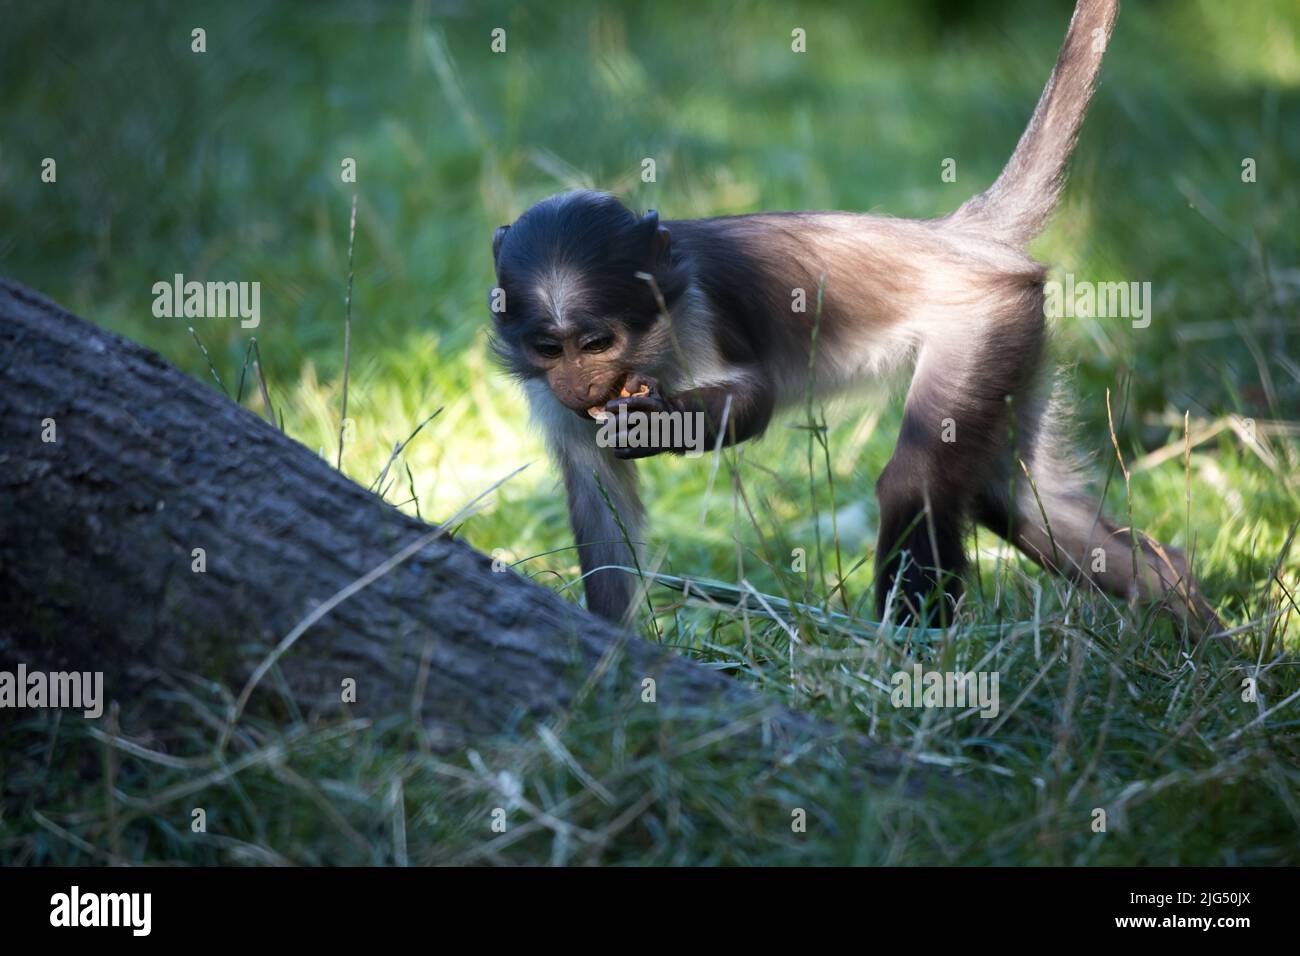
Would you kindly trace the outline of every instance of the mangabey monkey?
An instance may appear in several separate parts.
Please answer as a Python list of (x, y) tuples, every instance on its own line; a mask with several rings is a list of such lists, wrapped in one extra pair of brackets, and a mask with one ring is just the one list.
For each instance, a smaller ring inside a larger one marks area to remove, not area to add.
[[(1056, 202), (1117, 12), (1117, 0), (1079, 0), (1052, 74), (1012, 158), (992, 187), (940, 220), (915, 221), (843, 212), (783, 212), (661, 223), (655, 211), (638, 217), (610, 195), (581, 190), (547, 198), (495, 233), (494, 348), (509, 371), (520, 380), (566, 483), (569, 511), (591, 611), (618, 620), (629, 607), (636, 581), (625, 572), (598, 568), (632, 564), (626, 540), (638, 541), (643, 517), (632, 459), (674, 448), (599, 448), (590, 411), (701, 412), (707, 421), (706, 447), (743, 441), (762, 434), (777, 409), (806, 399), (810, 373), (817, 394), (835, 393), (916, 359), (897, 447), (877, 483), (881, 516), (877, 554), (876, 612), (918, 621), (960, 596), (964, 528), (971, 519), (1006, 537), (1037, 563), (1122, 596), (1152, 599), (1166, 596), (1198, 631), (1218, 622), (1196, 590), (1182, 554), (1143, 538), (1135, 571), (1131, 535), (1100, 516), (1062, 443), (1050, 372), (1045, 370), (1044, 267), (1027, 256), (1024, 246), (1042, 230)], [(794, 311), (793, 289), (814, 300), (824, 275), (823, 307)]]

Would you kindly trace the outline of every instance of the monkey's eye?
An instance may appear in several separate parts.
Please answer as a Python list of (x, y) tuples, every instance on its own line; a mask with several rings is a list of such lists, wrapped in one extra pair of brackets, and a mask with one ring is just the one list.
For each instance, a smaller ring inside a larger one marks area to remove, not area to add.
[(562, 348), (559, 343), (549, 340), (539, 340), (532, 343), (532, 347), (536, 353), (546, 358), (554, 358), (562, 355)]
[(608, 333), (601, 333), (589, 337), (582, 342), (581, 347), (584, 352), (591, 353), (599, 353), (608, 350), (614, 343), (614, 336)]

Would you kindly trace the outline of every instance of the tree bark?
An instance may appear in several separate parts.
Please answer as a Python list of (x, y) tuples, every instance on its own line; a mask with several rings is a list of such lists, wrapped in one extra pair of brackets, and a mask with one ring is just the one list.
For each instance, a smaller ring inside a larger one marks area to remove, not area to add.
[[(84, 321), (16, 283), (0, 280), (0, 669), (104, 671), (106, 695), (127, 712), (166, 675), (187, 673), (222, 682), (237, 694), (266, 654), (309, 612), (430, 531), (432, 527), (401, 513), (259, 418), (140, 346)], [(763, 713), (764, 739), (792, 744), (850, 740), (817, 722), (770, 703), (744, 685), (619, 630), (517, 574), (492, 572), (489, 558), (443, 535), (312, 623), (249, 697), (249, 709), (275, 711), (286, 693), (304, 717), (417, 715), (436, 745), (451, 747), (570, 706), (579, 687), (639, 704), (644, 677), (655, 678), (658, 707), (703, 721), (734, 720), (735, 708)], [(894, 751), (854, 737), (847, 748), (864, 769), (889, 774), (901, 764)], [(356, 704), (341, 704), (341, 681), (349, 676), (357, 681)], [(197, 547), (205, 552), (206, 572), (191, 570)], [(52, 420), (56, 441), (42, 440)]]

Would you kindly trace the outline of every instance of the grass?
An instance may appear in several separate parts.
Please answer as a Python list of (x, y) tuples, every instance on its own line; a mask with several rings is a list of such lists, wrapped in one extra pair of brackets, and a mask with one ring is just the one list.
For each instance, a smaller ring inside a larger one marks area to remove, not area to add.
[[(843, 769), (811, 756), (784, 767), (660, 725), (652, 710), (585, 709), (454, 754), (430, 754), (404, 725), (247, 725), (218, 761), (212, 722), (237, 690), (195, 682), (165, 691), (194, 715), (165, 755), (79, 721), (10, 722), (1, 751), (0, 859), (6, 862), (729, 863), (1300, 863), (1299, 686), (1300, 367), (1296, 155), (1300, 155), (1300, 15), (1282, 1), (1254, 3), (1248, 17), (1214, 2), (1126, 4), (1060, 211), (1033, 251), (1063, 274), (1153, 283), (1151, 327), (1103, 319), (1057, 320), (1054, 346), (1074, 389), (1080, 448), (1094, 457), (1111, 513), (1194, 555), (1205, 591), (1237, 635), (1237, 648), (1191, 644), (1168, 622), (1044, 576), (986, 535), (976, 536), (969, 598), (949, 631), (920, 648), (868, 624), (876, 511), (873, 488), (898, 428), (898, 405), (861, 398), (794, 411), (761, 441), (707, 460), (649, 460), (643, 470), (657, 573), (723, 581), (710, 608), (659, 585), (634, 627), (797, 708), (908, 751), (979, 788), (913, 794), (848, 788)], [(465, 540), (576, 600), (576, 570), (560, 495), (519, 397), (492, 367), (485, 348), (491, 231), (543, 195), (573, 185), (598, 185), (671, 218), (772, 208), (852, 208), (923, 217), (946, 212), (992, 180), (1017, 138), (1063, 33), (1069, 5), (935, 3), (800, 7), (764, 3), (552, 7), (334, 4), (264, 11), (234, 3), (210, 9), (1, 4), (0, 84), (8, 93), (0, 136), (0, 269), (234, 392), (305, 444), (405, 509), (440, 521), (530, 459), (460, 530)], [(888, 676), (920, 659), (933, 668), (998, 670), (1003, 694), (999, 717), (891, 707)], [(151, 285), (178, 271), (190, 278), (262, 281), (262, 326), (207, 320), (194, 327), (150, 316)], [(792, 25), (808, 30), (809, 54), (786, 53)], [(42, 157), (58, 159), (58, 184), (39, 183)], [(508, 53), (490, 54), (488, 32), (506, 26)], [(194, 25), (208, 30), (208, 54), (188, 52)], [(209, 833), (190, 833), (193, 808), (209, 811)], [(357, 158), (358, 183), (340, 182), (342, 158)], [(656, 158), (658, 183), (639, 181), (643, 157)], [(939, 180), (945, 157), (957, 159), (957, 183)], [(1257, 182), (1241, 182), (1242, 158), (1256, 160)], [(496, 807), (507, 810), (507, 833), (490, 829)], [(1254, 676), (1259, 699), (1243, 701), (1242, 679)], [(1107, 810), (1107, 832), (1092, 831), (1095, 808)], [(1199, 440), (1186, 455), (1183, 418)]]

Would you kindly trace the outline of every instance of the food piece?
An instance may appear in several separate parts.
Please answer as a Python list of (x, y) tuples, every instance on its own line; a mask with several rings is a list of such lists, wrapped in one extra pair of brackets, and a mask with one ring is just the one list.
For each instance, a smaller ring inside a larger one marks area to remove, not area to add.
[[(641, 380), (635, 392), (629, 390), (627, 386), (632, 376), (627, 376), (622, 381), (617, 391), (617, 395), (611, 395), (610, 401), (620, 398), (639, 397), (645, 397), (652, 394), (652, 386), (647, 382)], [(603, 420), (607, 415), (604, 405), (596, 405), (588, 408), (587, 413), (592, 419)]]

